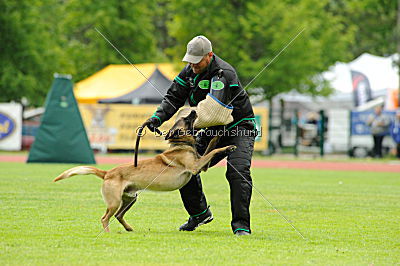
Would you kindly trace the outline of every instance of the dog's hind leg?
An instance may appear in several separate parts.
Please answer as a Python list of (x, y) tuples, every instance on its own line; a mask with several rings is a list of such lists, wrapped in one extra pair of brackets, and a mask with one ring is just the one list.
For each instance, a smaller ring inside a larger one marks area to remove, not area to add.
[(122, 203), (119, 209), (115, 215), (115, 216), (117, 219), (124, 227), (127, 231), (133, 231), (132, 227), (125, 221), (123, 217), (124, 217), (125, 213), (129, 210), (136, 201), (137, 199), (137, 193), (135, 192), (130, 192), (124, 191), (123, 195), (122, 196)]
[(105, 231), (106, 232), (110, 232), (109, 225), (109, 221), (110, 219), (113, 215), (117, 211), (119, 206), (117, 205), (118, 206), (113, 205), (113, 206), (108, 207), (105, 214), (103, 216), (101, 220), (103, 227)]
[(109, 221), (112, 216), (116, 213), (118, 209), (121, 204), (121, 190), (118, 185), (106, 181), (103, 185), (102, 190), (103, 198), (107, 206), (107, 208), (106, 213), (102, 216), (101, 220), (103, 227), (106, 232), (110, 232), (109, 225)]

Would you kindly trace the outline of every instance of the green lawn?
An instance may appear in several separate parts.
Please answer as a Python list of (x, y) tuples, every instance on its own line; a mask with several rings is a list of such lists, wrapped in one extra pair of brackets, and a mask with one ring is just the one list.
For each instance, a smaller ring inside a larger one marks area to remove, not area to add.
[[(141, 194), (138, 201), (125, 217), (135, 230), (128, 234), (115, 219), (110, 226), (112, 233), (98, 235), (101, 231), (100, 218), (106, 210), (100, 192), (101, 180), (93, 176), (78, 176), (56, 183), (51, 182), (54, 177), (71, 166), (59, 164), (38, 164), (0, 163), (0, 204), (1, 208), (0, 243), (0, 264), (35, 264), (39, 265), (48, 264), (108, 264), (206, 264), (312, 264), (383, 265), (400, 264), (400, 174), (392, 173), (347, 172), (265, 169), (253, 169), (254, 185), (303, 232), (308, 240), (303, 240), (254, 190), (251, 206), (253, 235), (246, 237), (237, 237), (232, 234), (230, 227), (229, 191), (223, 168), (213, 168), (203, 175), (204, 189), (215, 218), (213, 222), (203, 226), (192, 232), (180, 232), (176, 230), (187, 218), (177, 191), (166, 193), (145, 192)], [(100, 165), (101, 169), (109, 169), (112, 165)]]

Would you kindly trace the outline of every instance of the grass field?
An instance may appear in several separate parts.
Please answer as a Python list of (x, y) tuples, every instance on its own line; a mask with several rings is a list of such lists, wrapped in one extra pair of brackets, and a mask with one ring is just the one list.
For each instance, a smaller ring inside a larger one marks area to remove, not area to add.
[[(212, 223), (198, 228), (195, 232), (180, 232), (176, 230), (187, 218), (177, 191), (165, 193), (143, 192), (138, 201), (125, 217), (135, 230), (128, 234), (116, 220), (110, 225), (111, 233), (98, 235), (101, 231), (100, 217), (106, 209), (100, 194), (101, 180), (93, 176), (76, 176), (58, 183), (51, 183), (52, 179), (71, 165), (53, 164), (38, 164), (0, 163), (0, 219), (0, 264), (35, 264), (39, 265), (54, 264), (106, 265), (149, 264), (313, 264), (383, 265), (400, 264), (400, 175), (396, 173), (384, 173), (275, 169), (252, 169), (254, 185), (303, 232), (308, 240), (303, 240), (254, 190), (251, 206), (253, 235), (246, 237), (235, 237), (230, 228), (229, 188), (224, 176), (224, 168), (213, 168), (203, 175), (204, 189), (215, 218)], [(112, 165), (99, 165), (103, 169), (110, 169)]]

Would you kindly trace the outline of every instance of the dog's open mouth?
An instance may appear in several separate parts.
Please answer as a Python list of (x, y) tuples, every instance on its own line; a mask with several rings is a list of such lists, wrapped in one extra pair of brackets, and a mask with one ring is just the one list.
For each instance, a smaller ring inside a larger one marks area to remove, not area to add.
[(187, 116), (179, 119), (175, 124), (169, 131), (167, 135), (165, 136), (165, 140), (174, 139), (178, 139), (187, 136), (192, 136), (194, 135), (194, 131), (193, 126), (195, 121), (197, 117), (196, 111), (192, 110), (190, 114)]

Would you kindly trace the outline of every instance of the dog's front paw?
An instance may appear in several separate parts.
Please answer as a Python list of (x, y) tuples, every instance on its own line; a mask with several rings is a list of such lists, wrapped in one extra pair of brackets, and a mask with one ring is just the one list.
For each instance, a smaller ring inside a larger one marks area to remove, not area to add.
[(226, 152), (229, 154), (235, 151), (237, 147), (234, 145), (230, 145), (229, 147), (228, 145)]

